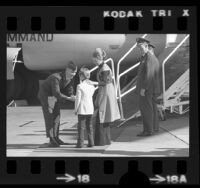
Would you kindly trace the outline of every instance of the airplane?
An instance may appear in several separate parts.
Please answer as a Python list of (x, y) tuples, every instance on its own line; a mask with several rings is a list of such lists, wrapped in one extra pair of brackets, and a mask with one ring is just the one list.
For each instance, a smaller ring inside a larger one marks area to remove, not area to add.
[[(95, 66), (92, 62), (92, 54), (95, 48), (99, 47), (105, 50), (107, 54), (107, 58), (112, 58), (116, 67), (117, 63), (120, 59), (136, 42), (136, 37), (142, 37), (144, 34), (8, 34), (7, 37), (7, 104), (9, 104), (11, 100), (23, 99), (27, 100), (29, 105), (37, 102), (37, 94), (39, 87), (40, 81), (45, 79), (49, 74), (65, 68), (67, 62), (71, 60), (80, 68), (81, 66), (85, 65), (89, 68), (93, 68)], [(162, 53), (168, 43), (170, 42), (167, 34), (148, 34), (146, 38), (155, 46), (155, 55), (158, 56)], [(126, 58), (122, 64), (121, 71), (125, 70), (128, 67), (137, 63), (141, 55), (139, 49), (135, 48)], [(128, 75), (132, 78), (136, 73), (133, 72)], [(175, 36), (174, 42), (178, 39)]]

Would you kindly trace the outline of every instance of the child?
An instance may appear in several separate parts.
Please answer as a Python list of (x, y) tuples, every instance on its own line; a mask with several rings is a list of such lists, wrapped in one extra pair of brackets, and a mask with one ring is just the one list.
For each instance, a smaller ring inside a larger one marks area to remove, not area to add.
[(82, 67), (80, 70), (79, 75), (80, 79), (80, 83), (77, 87), (75, 105), (75, 114), (78, 115), (78, 138), (76, 147), (78, 148), (82, 148), (84, 145), (84, 130), (86, 125), (86, 127), (88, 138), (88, 147), (93, 147), (94, 145), (93, 133), (92, 120), (92, 116), (94, 112), (93, 99), (93, 97), (92, 99), (95, 89), (94, 84), (89, 80), (90, 76), (90, 72), (89, 69)]

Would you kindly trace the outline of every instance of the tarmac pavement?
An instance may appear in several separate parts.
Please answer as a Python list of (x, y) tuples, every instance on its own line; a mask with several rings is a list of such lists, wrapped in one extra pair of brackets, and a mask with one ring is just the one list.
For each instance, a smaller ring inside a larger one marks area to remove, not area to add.
[[(169, 116), (166, 121), (160, 121), (160, 132), (151, 136), (145, 137), (140, 137), (136, 136), (142, 129), (142, 121), (138, 119), (131, 120), (120, 127), (113, 126), (111, 130), (112, 144), (108, 146), (96, 146), (92, 148), (75, 148), (77, 136), (77, 128), (76, 130), (77, 118), (72, 110), (61, 110), (61, 116), (60, 137), (67, 145), (62, 145), (58, 148), (48, 148), (45, 143), (48, 143), (45, 133), (45, 127), (41, 107), (7, 107), (7, 156), (26, 157), (73, 157), (128, 157), (166, 157), (189, 156), (189, 114), (183, 115)], [(87, 138), (85, 141), (85, 145), (87, 145)]]

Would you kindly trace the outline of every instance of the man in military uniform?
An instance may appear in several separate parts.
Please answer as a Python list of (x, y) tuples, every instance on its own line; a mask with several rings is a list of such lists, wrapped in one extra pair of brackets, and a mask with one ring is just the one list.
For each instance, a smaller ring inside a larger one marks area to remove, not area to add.
[(155, 55), (154, 52), (155, 46), (149, 43), (148, 46), (148, 48), (149, 52), (153, 54), (154, 55)]
[[(64, 142), (58, 138), (59, 133), (60, 119), (60, 103), (68, 100), (73, 101), (75, 101), (75, 97), (73, 94), (73, 77), (76, 75), (77, 69), (76, 65), (71, 60), (67, 65), (65, 70), (63, 72), (55, 73), (49, 76), (40, 86), (38, 94), (38, 97), (41, 103), (45, 122), (46, 134), (46, 135), (50, 140), (48, 146), (49, 147), (59, 147), (59, 145), (64, 144)], [(65, 89), (65, 91), (67, 95), (63, 94)]]
[(159, 93), (160, 93), (159, 74), (159, 63), (155, 55), (150, 52), (149, 49), (150, 42), (147, 40), (143, 38), (137, 38), (136, 40), (137, 44), (137, 47), (141, 50), (142, 54), (140, 65), (138, 70), (136, 90), (139, 96), (139, 106), (141, 114), (143, 121), (143, 131), (136, 136), (149, 136), (153, 134), (154, 132), (158, 132), (158, 123), (159, 125), (158, 116), (158, 112), (157, 108), (156, 99)]
[(156, 69), (155, 76), (154, 84), (156, 85), (156, 89), (154, 94), (153, 97), (153, 113), (154, 111), (153, 116), (153, 128), (155, 133), (158, 132), (159, 132), (159, 112), (162, 116), (162, 110), (161, 112), (158, 108), (158, 105), (157, 104), (159, 103), (157, 99), (157, 97), (161, 94), (160, 91), (161, 93), (160, 83), (159, 74), (160, 76), (159, 71), (160, 67), (159, 62), (157, 58), (154, 53), (155, 46), (151, 44), (148, 44), (148, 48), (150, 53), (152, 53), (153, 56), (152, 56), (154, 64), (154, 68)]

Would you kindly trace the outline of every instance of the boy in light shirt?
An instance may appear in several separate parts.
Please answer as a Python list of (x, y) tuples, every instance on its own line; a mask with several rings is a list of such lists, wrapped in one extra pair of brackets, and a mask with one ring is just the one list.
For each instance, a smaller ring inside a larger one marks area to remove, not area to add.
[(86, 125), (86, 127), (88, 138), (88, 147), (93, 147), (94, 145), (93, 131), (92, 120), (92, 116), (94, 112), (93, 97), (93, 96), (95, 89), (94, 84), (93, 82), (89, 80), (90, 76), (90, 72), (89, 69), (82, 67), (80, 70), (79, 75), (80, 79), (80, 83), (77, 87), (76, 93), (75, 108), (75, 114), (78, 115), (78, 138), (76, 147), (78, 148), (82, 148), (84, 145), (84, 130)]

